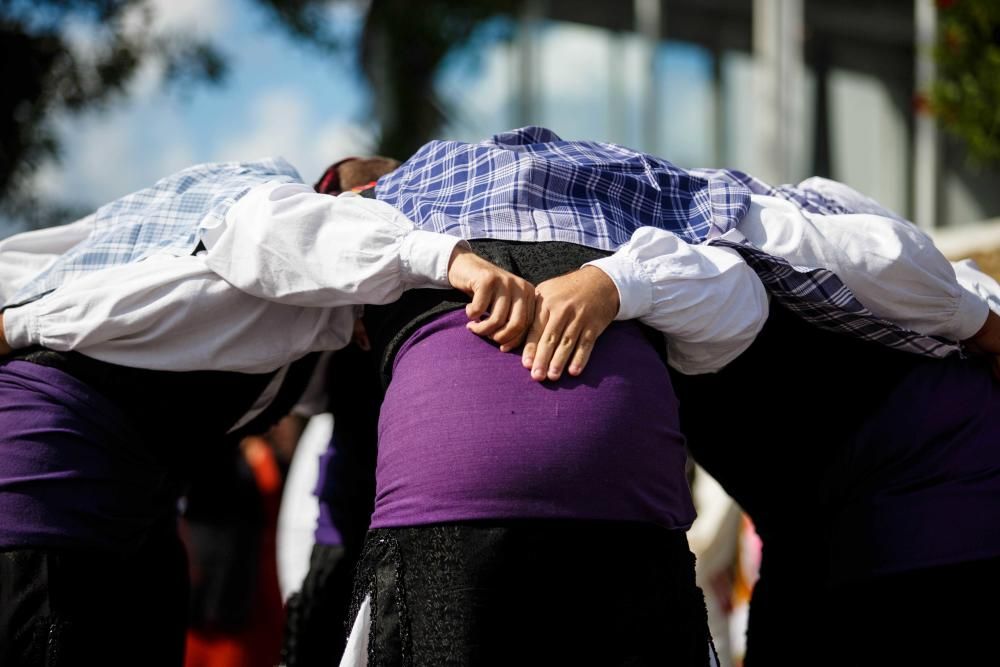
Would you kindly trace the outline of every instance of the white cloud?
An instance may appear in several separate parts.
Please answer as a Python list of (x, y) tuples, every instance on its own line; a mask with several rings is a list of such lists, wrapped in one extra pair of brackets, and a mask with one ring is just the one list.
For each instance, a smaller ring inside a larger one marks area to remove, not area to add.
[[(219, 38), (227, 28), (231, 13), (231, 0), (149, 0), (128, 7), (122, 15), (124, 33), (142, 41), (152, 36), (176, 35), (186, 38), (206, 39)], [(69, 46), (77, 57), (84, 62), (96, 60), (105, 46), (106, 26), (71, 17), (61, 25), (62, 33)], [(134, 77), (129, 81), (126, 94), (134, 98), (147, 99), (157, 92), (163, 82), (165, 65), (161, 57), (147, 56), (141, 63)]]
[(298, 169), (305, 180), (310, 181), (332, 162), (346, 156), (369, 154), (374, 141), (370, 128), (341, 119), (316, 122), (311, 119), (306, 97), (291, 89), (271, 90), (252, 103), (251, 126), (245, 131), (238, 130), (224, 141), (212, 159), (219, 160), (248, 160), (262, 157), (279, 155), (286, 158)]
[[(143, 39), (146, 35), (159, 36), (177, 35), (187, 38), (204, 39), (218, 38), (226, 29), (231, 9), (229, 0), (147, 0), (147, 2), (133, 5), (126, 10), (122, 20), (127, 33)], [(147, 57), (142, 62), (136, 74), (129, 83), (127, 94), (133, 98), (148, 99), (158, 92), (164, 80), (165, 64), (160, 57)]]
[(230, 0), (146, 0), (148, 1), (131, 6), (124, 16), (125, 29), (135, 34), (141, 34), (149, 31), (157, 35), (172, 33), (185, 33), (197, 37), (205, 37), (223, 32), (230, 17)]
[(157, 30), (164, 31), (194, 31), (199, 35), (215, 34), (223, 31), (229, 18), (229, 2), (225, 0), (151, 0)]
[(46, 162), (34, 177), (34, 183), (40, 196), (50, 201), (96, 206), (151, 184), (161, 177), (197, 161), (193, 145), (173, 118), (172, 109), (162, 105), (152, 110), (142, 105), (125, 104), (111, 110), (61, 118), (56, 126), (63, 141), (62, 160)]
[[(108, 201), (149, 184), (158, 177), (150, 161), (136, 155), (133, 128), (125, 113), (113, 113), (108, 115), (83, 118), (75, 130), (78, 134), (72, 154), (67, 156), (67, 172), (73, 174), (68, 184), (71, 190), (72, 199), (101, 203)], [(123, 165), (130, 165), (124, 170)]]
[(222, 143), (215, 157), (220, 160), (243, 160), (273, 155), (284, 155), (288, 147), (296, 143), (302, 133), (307, 114), (306, 106), (301, 97), (292, 90), (270, 90), (251, 103), (251, 126), (247, 132), (239, 130)]
[(303, 177), (307, 180), (315, 178), (330, 164), (345, 157), (372, 154), (374, 142), (372, 129), (343, 120), (334, 120), (320, 127), (316, 133), (310, 138), (312, 150), (310, 155), (304, 155), (301, 164), (296, 163), (302, 171)]

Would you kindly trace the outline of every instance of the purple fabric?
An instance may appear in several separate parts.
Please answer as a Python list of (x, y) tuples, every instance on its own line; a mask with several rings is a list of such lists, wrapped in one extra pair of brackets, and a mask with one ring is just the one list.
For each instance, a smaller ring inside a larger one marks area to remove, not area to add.
[(317, 482), (313, 493), (318, 499), (319, 512), (314, 535), (315, 543), (331, 546), (341, 546), (344, 542), (343, 536), (334, 518), (334, 512), (330, 505), (331, 485), (337, 482), (331, 472), (336, 453), (335, 444), (332, 440), (326, 451), (320, 456)]
[(57, 369), (19, 361), (0, 362), (0, 549), (28, 546), (126, 550), (136, 546), (153, 523), (172, 510), (172, 496), (166, 492), (166, 473), (142, 455), (140, 438), (129, 428), (117, 408), (85, 385)]
[(843, 497), (833, 499), (842, 509), (834, 523), (836, 562), (843, 564), (843, 571), (836, 574), (844, 578), (882, 574), (1000, 556), (1000, 385), (984, 370), (967, 361), (953, 360), (921, 364), (888, 398), (883, 408), (863, 427), (844, 452)]
[(371, 527), (378, 528), (477, 519), (553, 518), (652, 522), (671, 529), (687, 529), (695, 515), (685, 476), (686, 451), (677, 422), (676, 400), (664, 365), (636, 322), (613, 323), (601, 337), (581, 378), (565, 377), (557, 383), (536, 383), (521, 365), (519, 354), (501, 354), (494, 346), (467, 331), (464, 311), (453, 311), (422, 327), (404, 344), (396, 358), (379, 425), (376, 502)]

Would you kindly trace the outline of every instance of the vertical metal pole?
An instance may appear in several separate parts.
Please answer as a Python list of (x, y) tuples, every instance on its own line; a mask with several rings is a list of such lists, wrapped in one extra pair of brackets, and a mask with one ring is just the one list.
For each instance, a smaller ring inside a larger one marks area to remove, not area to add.
[(794, 179), (801, 168), (804, 124), (802, 120), (803, 96), (803, 55), (802, 42), (804, 17), (802, 0), (753, 0), (753, 47), (756, 64), (755, 87), (758, 101), (753, 110), (753, 124), (758, 151), (762, 161), (759, 169), (763, 178), (772, 182), (786, 182)]
[[(923, 230), (931, 230), (936, 226), (937, 214), (937, 183), (939, 167), (939, 142), (936, 122), (926, 109), (916, 108), (914, 112), (914, 122), (913, 219)], [(915, 88), (919, 95), (928, 93), (936, 74), (933, 54), (937, 25), (936, 9), (933, 0), (915, 0)]]
[(662, 14), (661, 0), (634, 0), (634, 8), (636, 29), (645, 50), (646, 65), (643, 69), (641, 96), (641, 110), (642, 146), (644, 150), (653, 153), (662, 152), (659, 142), (659, 124), (660, 116), (658, 107), (657, 84), (658, 77), (657, 52), (660, 42)]
[(539, 122), (535, 117), (537, 110), (536, 90), (536, 75), (539, 64), (536, 45), (536, 30), (543, 13), (542, 0), (525, 0), (518, 22), (517, 43), (517, 69), (516, 84), (518, 88), (517, 108), (516, 113), (518, 126), (523, 126)]
[(803, 0), (782, 0), (780, 4), (779, 27), (780, 32), (778, 69), (779, 79), (778, 93), (780, 114), (780, 124), (778, 128), (779, 146), (783, 168), (782, 181), (789, 182), (801, 180), (803, 167), (804, 125), (803, 119), (804, 103), (803, 22)]
[(725, 167), (727, 159), (727, 122), (725, 110), (725, 88), (723, 78), (723, 49), (720, 41), (712, 53), (712, 90), (713, 112), (713, 159), (716, 167)]
[(609, 93), (607, 97), (608, 109), (609, 136), (611, 141), (615, 143), (626, 144), (630, 143), (627, 135), (625, 113), (625, 101), (627, 97), (622, 74), (624, 58), (623, 35), (620, 31), (608, 31), (609, 58), (608, 67), (608, 77)]
[(780, 37), (778, 29), (778, 11), (777, 0), (754, 0), (752, 12), (755, 99), (750, 110), (753, 141), (758, 162), (750, 167), (764, 180), (772, 183), (780, 180), (784, 171), (779, 148), (780, 106), (777, 92), (778, 80), (778, 41)]

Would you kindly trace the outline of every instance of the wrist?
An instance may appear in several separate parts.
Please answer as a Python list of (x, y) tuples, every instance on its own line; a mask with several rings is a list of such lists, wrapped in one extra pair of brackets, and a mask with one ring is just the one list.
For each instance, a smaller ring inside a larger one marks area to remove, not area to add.
[(616, 254), (588, 263), (583, 267), (601, 271), (614, 287), (616, 310), (615, 320), (635, 319), (647, 314), (652, 306), (652, 285), (643, 273), (637, 262), (623, 253)]
[(449, 285), (457, 289), (464, 291), (468, 290), (469, 271), (470, 265), (476, 261), (478, 257), (466, 241), (459, 241), (454, 247), (448, 260), (447, 267), (447, 281)]
[(985, 322), (976, 334), (965, 341), (967, 347), (979, 352), (996, 355), (1000, 353), (1000, 316), (990, 310)]
[(4, 321), (4, 313), (0, 310), (0, 356), (8, 355), (12, 350), (12, 349), (8, 343), (5, 335), (3, 323)]
[(612, 321), (620, 311), (621, 301), (619, 288), (609, 274), (597, 266), (587, 264), (580, 269), (581, 275), (586, 275), (598, 302), (606, 307)]

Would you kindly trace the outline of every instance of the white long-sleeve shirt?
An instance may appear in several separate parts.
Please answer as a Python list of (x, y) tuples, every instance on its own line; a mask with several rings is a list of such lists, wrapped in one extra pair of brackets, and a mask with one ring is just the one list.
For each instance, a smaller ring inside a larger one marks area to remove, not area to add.
[[(229, 210), (224, 224), (204, 235), (208, 251), (197, 256), (152, 258), (144, 262), (94, 272), (33, 303), (5, 311), (5, 328), (12, 347), (40, 344), (56, 350), (76, 349), (101, 360), (138, 367), (179, 370), (212, 369), (261, 372), (275, 369), (312, 350), (339, 348), (349, 340), (353, 315), (347, 304), (392, 302), (404, 288), (445, 284), (447, 261), (457, 239), (415, 230), (406, 218), (384, 203), (349, 195), (334, 198), (316, 194), (304, 185), (268, 184), (254, 189)], [(755, 196), (750, 212), (731, 236), (743, 235), (760, 248), (806, 268), (824, 267), (836, 272), (872, 312), (920, 332), (962, 339), (973, 335), (986, 319), (985, 299), (960, 283), (951, 264), (937, 251), (930, 239), (908, 224), (879, 215), (823, 216), (804, 214), (785, 200)], [(618, 319), (640, 319), (666, 334), (670, 363), (685, 373), (715, 372), (750, 346), (767, 317), (767, 295), (755, 273), (730, 249), (685, 243), (670, 232), (643, 227), (614, 256), (595, 262), (616, 284), (622, 301)], [(30, 239), (16, 237), (0, 243), (0, 266), (14, 249), (23, 252)], [(55, 247), (57, 234), (45, 229)]]
[[(930, 238), (913, 225), (893, 217), (871, 214), (833, 215), (809, 214), (784, 199), (754, 195), (747, 215), (736, 228), (722, 237), (737, 241), (745, 238), (758, 248), (805, 269), (825, 268), (834, 272), (873, 314), (913, 331), (962, 341), (974, 335), (987, 319), (989, 294), (996, 303), (1000, 297), (995, 281), (968, 265), (959, 270), (939, 252)], [(621, 305), (617, 319), (639, 319), (657, 329), (687, 327), (680, 336), (666, 335), (669, 364), (689, 375), (719, 370), (750, 346), (764, 321), (754, 319), (768, 308), (763, 286), (734, 250), (686, 244), (673, 233), (653, 228), (642, 228), (615, 255), (592, 263), (607, 272), (618, 286)], [(739, 332), (726, 338), (724, 331)]]
[[(448, 260), (460, 239), (415, 229), (412, 223), (389, 205), (350, 194), (334, 197), (318, 194), (302, 184), (269, 183), (253, 189), (229, 209), (224, 222), (203, 235), (207, 251), (191, 256), (157, 255), (140, 262), (112, 267), (87, 274), (32, 303), (4, 311), (4, 327), (9, 344), (15, 348), (36, 344), (60, 351), (76, 350), (106, 362), (157, 370), (227, 370), (255, 373), (272, 371), (314, 350), (341, 348), (350, 340), (356, 304), (392, 302), (408, 287), (446, 287)], [(58, 231), (79, 237), (81, 223), (15, 236), (0, 242), (0, 265), (4, 266), (5, 295), (12, 293), (39, 270), (40, 262), (22, 261), (28, 250), (51, 261), (67, 246)]]

